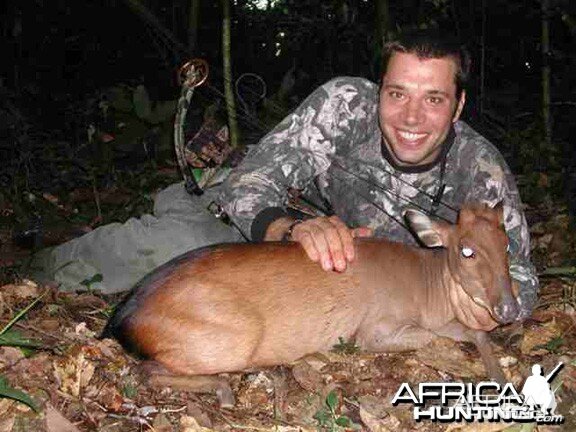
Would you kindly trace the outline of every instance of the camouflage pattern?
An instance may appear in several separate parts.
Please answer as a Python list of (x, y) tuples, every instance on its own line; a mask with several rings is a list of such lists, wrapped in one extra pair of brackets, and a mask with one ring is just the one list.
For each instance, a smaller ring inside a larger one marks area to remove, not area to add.
[[(378, 85), (361, 78), (342, 77), (332, 80), (319, 88), (254, 147), (224, 183), (220, 201), (227, 213), (245, 233), (250, 233), (252, 221), (263, 210), (269, 207), (285, 207), (288, 202), (287, 187), (303, 190), (317, 202), (329, 202), (337, 215), (351, 227), (368, 226), (375, 230), (375, 235), (410, 244), (417, 244), (403, 222), (402, 216), (406, 208), (418, 206), (429, 212), (441, 184), (441, 163), (411, 172), (396, 169), (383, 157), (378, 115)], [(443, 181), (446, 187), (435, 215), (454, 222), (463, 203), (471, 201), (486, 202), (492, 206), (503, 199), (506, 230), (510, 240), (510, 270), (512, 277), (520, 283), (521, 319), (530, 314), (537, 298), (538, 282), (535, 269), (530, 260), (529, 233), (514, 178), (500, 152), (488, 141), (462, 121), (454, 124), (454, 141), (446, 157)]]

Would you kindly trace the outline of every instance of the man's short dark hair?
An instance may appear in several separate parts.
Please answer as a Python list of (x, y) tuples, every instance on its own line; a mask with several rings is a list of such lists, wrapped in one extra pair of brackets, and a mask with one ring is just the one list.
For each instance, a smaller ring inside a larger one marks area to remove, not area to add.
[(447, 57), (452, 57), (455, 61), (457, 65), (457, 70), (455, 78), (456, 90), (456, 97), (459, 98), (465, 88), (468, 81), (471, 61), (469, 51), (453, 35), (443, 34), (436, 30), (418, 30), (402, 34), (395, 40), (385, 43), (383, 47), (382, 76), (386, 73), (387, 67), (392, 54), (398, 52), (403, 53), (414, 54), (421, 59), (437, 59)]

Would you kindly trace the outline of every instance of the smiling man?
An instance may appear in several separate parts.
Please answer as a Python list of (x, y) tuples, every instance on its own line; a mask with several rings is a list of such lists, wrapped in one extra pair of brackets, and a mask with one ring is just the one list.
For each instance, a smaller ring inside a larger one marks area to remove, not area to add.
[[(403, 222), (404, 211), (410, 207), (417, 207), (441, 218), (454, 221), (463, 203), (477, 201), (494, 205), (502, 200), (504, 207), (505, 226), (509, 239), (510, 272), (519, 289), (520, 320), (529, 315), (537, 298), (538, 280), (530, 259), (529, 235), (514, 178), (498, 150), (459, 118), (465, 103), (465, 89), (470, 67), (469, 54), (457, 42), (433, 32), (416, 32), (385, 45), (380, 86), (361, 78), (339, 77), (321, 86), (259, 143), (228, 178), (219, 199), (225, 210), (238, 226), (254, 240), (288, 240), (299, 242), (309, 256), (327, 271), (345, 271), (346, 265), (354, 259), (353, 237), (375, 235), (406, 243), (416, 243)], [(290, 209), (289, 188), (299, 190), (316, 209), (315, 214), (302, 215)]]
[(379, 115), (381, 128), (389, 156), (397, 165), (414, 166), (432, 163), (439, 155), (453, 122), (459, 118), (465, 102), (465, 92), (461, 89), (457, 91), (455, 79), (458, 69), (456, 58), (448, 57), (437, 59), (421, 59), (416, 55), (410, 53), (396, 52), (389, 60), (380, 90)]

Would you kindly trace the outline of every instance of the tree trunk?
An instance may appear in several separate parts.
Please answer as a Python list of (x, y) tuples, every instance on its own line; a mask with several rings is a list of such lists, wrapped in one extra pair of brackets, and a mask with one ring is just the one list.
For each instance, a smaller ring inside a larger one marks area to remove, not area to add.
[(190, 4), (188, 26), (188, 50), (191, 56), (194, 56), (194, 53), (197, 49), (198, 27), (200, 20), (199, 21), (200, 7), (200, 0), (190, 0)]
[(222, 0), (223, 8), (222, 41), (224, 84), (227, 112), (228, 123), (230, 134), (230, 140), (232, 148), (238, 148), (238, 130), (233, 85), (231, 58), (231, 21), (230, 0)]
[(484, 115), (485, 91), (485, 84), (486, 78), (485, 74), (486, 56), (486, 5), (485, 0), (482, 0), (481, 5), (482, 20), (481, 23), (481, 47), (480, 70), (479, 101), (479, 111), (480, 115)]
[(375, 0), (375, 32), (374, 34), (376, 39), (374, 54), (379, 54), (379, 58), (373, 63), (376, 69), (375, 77), (379, 80), (382, 72), (382, 54), (383, 46), (388, 36), (389, 30), (389, 7), (388, 0)]
[[(550, 90), (550, 49), (549, 26), (549, 16), (550, 12), (549, 7), (549, 0), (542, 0), (541, 8), (542, 12), (542, 33), (541, 37), (542, 70), (542, 113), (546, 150), (547, 151), (551, 150), (552, 136), (552, 122), (550, 108), (551, 97)], [(539, 167), (543, 169), (547, 167)]]
[(375, 0), (375, 20), (376, 18), (375, 27), (375, 33), (377, 42), (377, 46), (381, 47), (387, 38), (387, 34), (389, 30), (389, 9), (388, 0)]

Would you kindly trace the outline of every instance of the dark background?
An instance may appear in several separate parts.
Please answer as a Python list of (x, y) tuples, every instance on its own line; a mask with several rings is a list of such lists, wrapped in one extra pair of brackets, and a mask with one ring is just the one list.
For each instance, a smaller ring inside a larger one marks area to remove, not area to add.
[[(401, 0), (264, 1), (232, 0), (232, 59), (234, 79), (247, 72), (258, 74), (266, 82), (268, 103), (255, 106), (257, 121), (251, 121), (239, 105), (242, 144), (253, 142), (317, 86), (336, 75), (356, 75), (378, 80), (381, 39), (415, 27), (437, 27), (457, 33), (473, 54), (473, 71), (464, 118), (499, 146), (519, 179), (525, 200), (536, 201), (549, 197), (565, 199), (574, 162), (572, 144), (576, 111), (576, 3), (569, 0), (548, 0), (545, 15), (541, 1), (511, 0)], [(144, 84), (153, 103), (177, 99), (180, 90), (175, 78), (177, 67), (193, 56), (207, 59), (211, 68), (210, 83), (197, 93), (203, 107), (215, 102), (221, 109), (223, 88), (221, 34), (223, 9), (221, 1), (177, 0), (172, 1), (144, 0), (140, 1), (157, 24), (137, 13), (134, 0), (67, 1), (63, 0), (3, 1), (1, 27), (2, 66), (0, 72), (0, 157), (4, 160), (0, 173), (3, 196), (17, 202), (26, 191), (61, 192), (83, 184), (107, 188), (116, 181), (115, 170), (139, 162), (158, 158), (158, 154), (141, 156), (137, 145), (153, 136), (169, 135), (170, 126), (145, 122), (133, 128), (134, 112), (116, 107), (104, 120), (98, 104), (112, 87), (129, 93), (139, 84)], [(550, 66), (552, 137), (547, 141), (543, 133), (542, 66)], [(96, 143), (86, 147), (86, 128), (92, 123), (100, 133), (111, 133), (119, 144), (104, 151)], [(189, 38), (190, 7), (198, 3), (198, 22), (195, 41)], [(542, 18), (548, 18), (550, 33), (550, 51), (542, 53)], [(119, 138), (118, 124), (131, 132), (130, 138)], [(259, 90), (248, 85), (246, 92)], [(165, 152), (164, 159), (174, 156)]]

